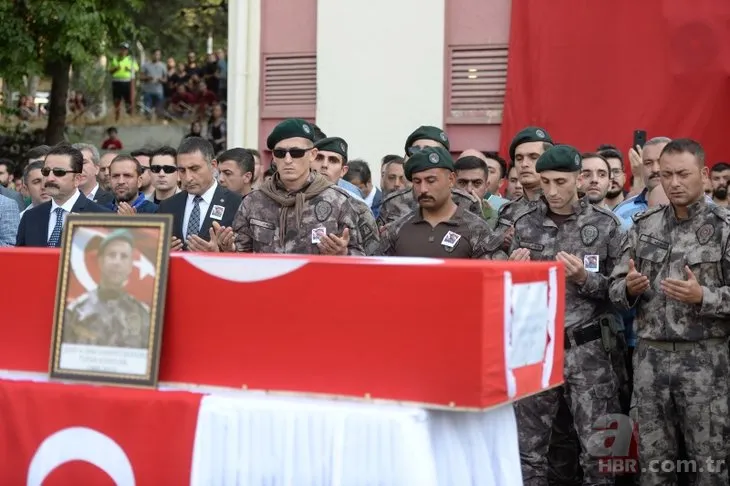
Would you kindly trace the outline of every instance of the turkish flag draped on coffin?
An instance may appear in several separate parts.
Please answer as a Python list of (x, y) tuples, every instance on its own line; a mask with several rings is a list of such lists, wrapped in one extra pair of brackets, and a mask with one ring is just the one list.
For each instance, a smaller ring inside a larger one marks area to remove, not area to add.
[(517, 131), (528, 125), (537, 125), (545, 128), (556, 142), (574, 145), (583, 151), (593, 151), (601, 143), (614, 143), (625, 153), (631, 145), (634, 129), (646, 129), (649, 136), (687, 137), (697, 139), (707, 151), (707, 166), (730, 158), (725, 140), (730, 126), (730, 2), (726, 0), (700, 0), (688, 1), (666, 0), (551, 0), (514, 0), (512, 4), (509, 62), (501, 144), (502, 153), (506, 153), (512, 138)]

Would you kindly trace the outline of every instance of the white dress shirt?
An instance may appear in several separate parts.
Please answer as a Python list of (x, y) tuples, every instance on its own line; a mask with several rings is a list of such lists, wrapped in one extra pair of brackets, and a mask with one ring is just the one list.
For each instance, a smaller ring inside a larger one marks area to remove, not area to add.
[(90, 191), (88, 195), (86, 195), (87, 198), (93, 201), (100, 187), (98, 183), (97, 183), (94, 188)]
[[(202, 196), (202, 201), (199, 202), (200, 212), (200, 217), (199, 221), (200, 227), (196, 229), (195, 234), (197, 234), (202, 226), (203, 221), (205, 218), (213, 198), (214, 193), (218, 185), (215, 179), (212, 185)], [(188, 223), (194, 206), (194, 202), (195, 195), (191, 194), (188, 194), (184, 215), (182, 233), (184, 238), (187, 234)]]
[(56, 224), (56, 217), (55, 208), (61, 207), (64, 211), (62, 215), (65, 224), (66, 216), (71, 213), (73, 207), (81, 195), (80, 191), (77, 189), (74, 194), (63, 205), (59, 206), (54, 199), (51, 200), (52, 204), (50, 211), (50, 215), (47, 232), (47, 239), (50, 239), (51, 235)]

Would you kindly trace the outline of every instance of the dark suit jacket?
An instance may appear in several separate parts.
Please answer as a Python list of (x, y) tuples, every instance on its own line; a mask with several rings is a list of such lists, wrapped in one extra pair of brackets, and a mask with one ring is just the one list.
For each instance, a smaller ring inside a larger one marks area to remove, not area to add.
[(382, 203), (382, 198), (383, 198), (381, 189), (375, 188), (376, 192), (372, 202), (371, 209), (376, 219), (378, 217), (381, 203)]
[(113, 193), (104, 190), (100, 188), (97, 191), (93, 200), (97, 204), (103, 206), (107, 206), (114, 203), (115, 199)]
[[(240, 194), (234, 193), (219, 185), (218, 184), (206, 214), (202, 222), (198, 236), (208, 241), (210, 240), (209, 231), (213, 221), (217, 221), (222, 226), (228, 227), (232, 225), (235, 214), (239, 208), (242, 198)], [(158, 214), (173, 214), (173, 236), (184, 242), (183, 229), (183, 223), (188, 195), (187, 191), (182, 191), (167, 199), (161, 201), (158, 210)], [(215, 220), (210, 217), (212, 209), (216, 205), (223, 206), (225, 209), (221, 220)]]
[(11, 199), (17, 203), (21, 212), (26, 208), (26, 204), (24, 199), (22, 195), (18, 192), (0, 185), (0, 195), (4, 196)]
[[(17, 247), (46, 247), (48, 243), (48, 224), (49, 224), (52, 202), (48, 201), (30, 209), (22, 216), (18, 230), (16, 244)], [(72, 209), (72, 213), (109, 213), (109, 210), (93, 202), (81, 194)]]

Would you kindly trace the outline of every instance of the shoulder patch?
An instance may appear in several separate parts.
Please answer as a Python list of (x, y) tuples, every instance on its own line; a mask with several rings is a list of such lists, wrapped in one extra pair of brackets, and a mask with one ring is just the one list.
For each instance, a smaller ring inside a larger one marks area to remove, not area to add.
[(514, 217), (514, 222), (512, 223), (516, 225), (519, 220), (528, 215), (538, 210), (538, 205), (535, 204), (531, 204), (516, 213)]
[(635, 223), (652, 215), (663, 210), (665, 206), (655, 206), (657, 207), (650, 208), (645, 211), (639, 212), (632, 216), (632, 219)]

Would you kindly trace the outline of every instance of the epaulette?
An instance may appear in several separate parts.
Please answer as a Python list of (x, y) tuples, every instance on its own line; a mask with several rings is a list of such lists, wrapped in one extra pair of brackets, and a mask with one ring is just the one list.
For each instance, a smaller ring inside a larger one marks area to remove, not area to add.
[(514, 219), (513, 224), (514, 226), (517, 222), (519, 220), (525, 216), (534, 212), (538, 210), (538, 205), (536, 204), (530, 204), (528, 206), (516, 213)]
[(412, 190), (410, 189), (412, 188), (405, 188), (395, 191), (394, 191), (383, 197), (383, 198), (380, 203), (381, 208), (387, 201), (388, 201), (400, 196)]
[(710, 206), (713, 213), (719, 218), (726, 223), (730, 223), (730, 210), (727, 209), (729, 208), (723, 207), (715, 204)]
[(521, 196), (517, 199), (508, 201), (499, 208), (498, 213), (501, 216), (507, 209), (508, 208), (514, 205), (520, 201), (525, 197)]
[(614, 222), (619, 226), (621, 225), (621, 221), (616, 214), (612, 211), (604, 207), (594, 205), (593, 208), (596, 211), (613, 219)]
[(354, 198), (354, 197), (350, 192), (343, 188), (337, 185), (333, 184), (330, 188), (335, 190), (341, 194), (345, 195), (349, 198)]
[(638, 222), (639, 220), (644, 219), (649, 216), (663, 210), (666, 206), (661, 205), (650, 208), (645, 211), (639, 212), (632, 216), (632, 219), (634, 223)]

